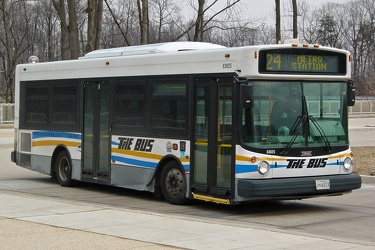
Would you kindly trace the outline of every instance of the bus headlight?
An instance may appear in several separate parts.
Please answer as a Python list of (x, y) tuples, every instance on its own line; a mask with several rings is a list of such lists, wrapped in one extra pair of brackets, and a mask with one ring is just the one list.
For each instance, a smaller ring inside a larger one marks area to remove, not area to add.
[(267, 175), (270, 169), (270, 167), (269, 163), (265, 161), (260, 161), (262, 162), (259, 162), (258, 166), (258, 170), (259, 174), (263, 175)]
[(346, 158), (345, 158), (343, 166), (345, 171), (347, 171), (351, 170), (353, 163), (352, 159), (348, 157)]

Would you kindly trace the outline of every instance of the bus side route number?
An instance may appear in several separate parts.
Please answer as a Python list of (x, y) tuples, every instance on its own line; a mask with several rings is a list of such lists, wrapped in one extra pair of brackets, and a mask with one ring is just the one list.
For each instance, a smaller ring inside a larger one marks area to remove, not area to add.
[(330, 189), (330, 180), (326, 179), (324, 180), (315, 180), (316, 188), (316, 190), (325, 190)]

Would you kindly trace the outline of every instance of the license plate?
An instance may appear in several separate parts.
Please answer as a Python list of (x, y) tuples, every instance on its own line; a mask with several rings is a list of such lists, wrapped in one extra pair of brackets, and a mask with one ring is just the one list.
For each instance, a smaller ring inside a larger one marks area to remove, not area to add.
[(315, 182), (316, 186), (316, 190), (325, 190), (330, 189), (330, 180), (326, 179), (328, 180), (316, 180)]

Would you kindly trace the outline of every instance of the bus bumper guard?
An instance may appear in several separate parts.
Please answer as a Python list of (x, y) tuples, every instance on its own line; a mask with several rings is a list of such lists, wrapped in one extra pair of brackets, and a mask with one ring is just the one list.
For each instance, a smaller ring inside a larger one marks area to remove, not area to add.
[[(263, 179), (259, 180), (249, 179), (238, 179), (238, 195), (244, 197), (279, 197), (302, 196), (312, 196), (348, 192), (354, 189), (357, 189), (361, 187), (361, 177), (356, 174), (349, 174), (345, 175), (322, 176), (314, 177), (301, 177), (277, 179)], [(316, 190), (316, 180), (328, 180), (330, 181), (330, 189), (320, 190)]]

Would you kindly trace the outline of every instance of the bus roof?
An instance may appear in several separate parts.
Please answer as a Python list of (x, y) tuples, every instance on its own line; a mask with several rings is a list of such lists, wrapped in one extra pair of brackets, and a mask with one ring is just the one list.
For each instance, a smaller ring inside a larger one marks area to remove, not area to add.
[[(319, 50), (343, 53), (349, 57), (348, 51), (323, 46), (282, 44), (274, 45), (263, 45), (239, 47), (227, 47), (210, 43), (192, 42), (171, 42), (165, 43), (153, 44), (106, 49), (93, 51), (89, 53), (77, 60), (71, 60), (48, 62), (21, 64), (17, 66), (16, 75), (16, 81), (25, 81), (59, 79), (88, 78), (129, 76), (162, 75), (195, 74), (218, 73), (224, 73), (236, 75), (240, 77), (270, 79), (279, 79), (283, 78), (294, 79), (321, 79), (321, 75), (315, 74), (307, 74), (303, 76), (296, 74), (278, 74), (277, 72), (272, 74), (263, 74), (258, 71), (259, 52), (263, 50), (278, 49), (288, 49)], [(348, 63), (347, 75), (325, 75), (325, 79), (350, 79), (350, 68)]]
[(162, 43), (133, 46), (115, 48), (105, 49), (98, 50), (87, 53), (84, 57), (80, 57), (80, 59), (104, 58), (109, 57), (125, 56), (138, 55), (151, 54), (160, 53), (181, 51), (194, 50), (205, 50), (210, 49), (227, 48), (224, 46), (210, 43), (198, 42), (171, 42), (167, 43)]

